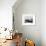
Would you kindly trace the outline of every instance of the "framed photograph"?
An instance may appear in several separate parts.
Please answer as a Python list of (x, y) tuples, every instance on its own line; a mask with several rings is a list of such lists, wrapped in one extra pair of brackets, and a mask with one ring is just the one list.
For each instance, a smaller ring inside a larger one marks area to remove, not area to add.
[(31, 14), (23, 14), (22, 17), (22, 25), (35, 25), (35, 15)]

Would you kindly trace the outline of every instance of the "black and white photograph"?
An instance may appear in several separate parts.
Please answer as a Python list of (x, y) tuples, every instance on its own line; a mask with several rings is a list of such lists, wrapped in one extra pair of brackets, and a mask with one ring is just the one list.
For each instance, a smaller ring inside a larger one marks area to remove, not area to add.
[(22, 16), (22, 24), (25, 25), (35, 25), (35, 16), (31, 14), (27, 14), (26, 16), (26, 14)]
[(25, 23), (33, 23), (33, 17), (29, 16), (26, 16), (25, 19)]

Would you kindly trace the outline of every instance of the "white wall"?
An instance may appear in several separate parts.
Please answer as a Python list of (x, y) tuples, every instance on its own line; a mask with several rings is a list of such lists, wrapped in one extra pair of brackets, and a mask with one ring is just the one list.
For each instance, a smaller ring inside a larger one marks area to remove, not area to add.
[(0, 0), (0, 27), (3, 27), (1, 26), (9, 28), (10, 30), (12, 27), (12, 7), (16, 1), (17, 0)]
[(42, 0), (41, 3), (41, 34), (42, 46), (46, 46), (46, 0)]
[[(27, 37), (28, 39), (32, 39), (36, 41), (35, 42), (36, 46), (46, 46), (46, 0), (22, 0), (24, 1), (20, 4), (22, 5), (19, 5), (16, 9), (16, 5), (15, 4), (13, 8), (15, 19), (14, 17), (15, 21), (15, 27), (18, 31), (23, 33), (25, 38)], [(26, 14), (24, 13), (28, 14), (27, 13), (31, 14), (35, 14), (36, 18), (36, 25), (34, 26), (24, 26), (20, 25), (22, 24), (22, 14)], [(28, 36), (27, 35), (28, 33)]]
[[(41, 36), (40, 23), (41, 10), (41, 1), (39, 0), (23, 0), (23, 2), (16, 8), (15, 6), (17, 5), (14, 5), (14, 10), (13, 8), (14, 12), (14, 16), (15, 22), (15, 28), (19, 31), (17, 32), (22, 32), (23, 33), (23, 37), (26, 38), (31, 39), (35, 41), (36, 46), (41, 46)], [(24, 26), (22, 24), (22, 15), (25, 14), (34, 14), (36, 16), (36, 20), (34, 21), (36, 21), (35, 25), (30, 26), (32, 25)]]

